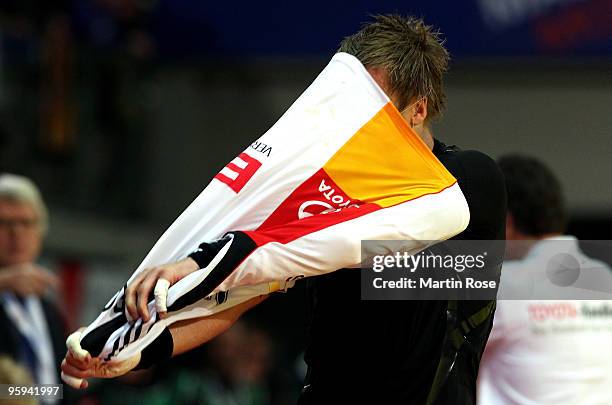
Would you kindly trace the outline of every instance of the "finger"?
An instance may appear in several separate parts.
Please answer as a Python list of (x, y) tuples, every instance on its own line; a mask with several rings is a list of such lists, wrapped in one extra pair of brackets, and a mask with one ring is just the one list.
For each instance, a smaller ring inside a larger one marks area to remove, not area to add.
[(137, 294), (137, 290), (145, 275), (149, 270), (145, 269), (141, 275), (137, 276), (132, 283), (130, 283), (126, 289), (124, 296), (125, 296), (125, 306), (127, 311), (128, 319), (131, 322), (139, 318), (136, 304)]
[(90, 367), (91, 366), (91, 362), (80, 360), (75, 357), (69, 350), (65, 355), (65, 359), (67, 363), (77, 368), (82, 369), (86, 369)]
[(113, 360), (108, 363), (107, 364), (108, 369), (111, 370), (111, 378), (123, 375), (132, 370), (139, 364), (141, 357), (141, 353), (137, 353), (137, 354), (127, 359), (119, 361)]
[(15, 270), (19, 272), (19, 274), (25, 275), (29, 275), (35, 272), (35, 266), (31, 263), (23, 263), (23, 264), (13, 267)]
[(167, 300), (168, 290), (171, 282), (164, 278), (161, 278), (157, 280), (154, 290), (155, 306), (157, 311), (161, 317), (165, 317), (167, 313)]
[(13, 287), (15, 291), (19, 296), (23, 296), (24, 297), (28, 295), (39, 295), (37, 290), (33, 287), (32, 283), (27, 283), (29, 284), (20, 284)]
[(37, 276), (48, 284), (53, 285), (58, 285), (59, 283), (59, 278), (54, 274), (45, 268), (37, 265), (34, 266), (34, 271)]
[(43, 277), (43, 272), (38, 266), (31, 264), (24, 268), (23, 275), (28, 277), (30, 279), (39, 279)]
[(66, 374), (74, 377), (81, 378), (87, 378), (93, 376), (93, 370), (87, 368), (83, 369), (75, 366), (71, 364), (64, 359), (61, 364), (61, 370)]
[(40, 295), (44, 294), (48, 286), (48, 285), (45, 281), (38, 278), (30, 280), (29, 285), (29, 289), (31, 294)]
[(69, 335), (66, 341), (66, 345), (69, 352), (79, 361), (87, 363), (91, 362), (91, 357), (90, 353), (82, 348), (80, 344), (80, 340), (82, 335), (81, 329)]
[(43, 277), (44, 281), (48, 287), (54, 288), (58, 288), (60, 284), (60, 279), (55, 275), (47, 271), (43, 271)]
[(151, 273), (143, 280), (138, 288), (138, 294), (137, 303), (138, 315), (143, 318), (143, 322), (147, 322), (150, 318), (148, 307), (149, 296), (154, 287), (154, 285), (157, 280), (157, 272)]
[(46, 290), (50, 286), (47, 280), (41, 273), (37, 271), (33, 271), (26, 275), (24, 280), (20, 284), (19, 289), (19, 293), (25, 295), (33, 294), (36, 295), (42, 295)]
[(61, 374), (61, 379), (67, 384), (72, 387), (76, 389), (79, 389), (86, 388), (88, 384), (87, 383), (86, 381), (80, 378), (74, 377), (67, 374), (62, 371)]

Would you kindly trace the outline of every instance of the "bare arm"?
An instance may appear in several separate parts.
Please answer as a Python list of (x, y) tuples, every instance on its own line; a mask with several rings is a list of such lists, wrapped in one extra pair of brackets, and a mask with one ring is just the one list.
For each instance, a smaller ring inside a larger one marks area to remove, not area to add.
[(173, 356), (181, 354), (197, 347), (209, 341), (222, 333), (231, 327), (242, 314), (260, 303), (268, 297), (264, 295), (252, 299), (221, 312), (207, 317), (192, 319), (176, 322), (169, 327), (174, 343)]
[[(266, 299), (268, 295), (262, 295), (207, 317), (180, 321), (170, 325), (169, 329), (173, 340), (173, 357), (186, 352), (207, 342), (219, 335), (231, 327), (241, 315)], [(131, 358), (121, 362), (103, 362), (98, 358), (92, 359), (90, 354), (81, 348), (79, 342), (79, 335), (75, 333), (69, 337), (67, 342), (68, 350), (61, 366), (63, 381), (75, 388), (88, 388), (87, 378), (114, 378), (125, 374), (137, 366), (141, 357), (140, 353)]]

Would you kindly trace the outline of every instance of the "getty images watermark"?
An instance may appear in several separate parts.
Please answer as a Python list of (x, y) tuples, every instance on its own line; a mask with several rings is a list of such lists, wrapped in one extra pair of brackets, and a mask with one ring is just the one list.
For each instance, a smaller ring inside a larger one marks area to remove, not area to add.
[[(362, 259), (361, 286), (362, 300), (450, 300), (534, 299), (612, 299), (612, 274), (606, 262), (612, 262), (612, 241), (581, 241), (580, 245), (590, 256), (600, 258), (594, 261), (579, 251), (577, 240), (550, 240), (528, 244), (517, 242), (474, 240), (453, 240), (440, 243), (428, 241), (362, 241)], [(521, 260), (508, 260), (513, 255)]]

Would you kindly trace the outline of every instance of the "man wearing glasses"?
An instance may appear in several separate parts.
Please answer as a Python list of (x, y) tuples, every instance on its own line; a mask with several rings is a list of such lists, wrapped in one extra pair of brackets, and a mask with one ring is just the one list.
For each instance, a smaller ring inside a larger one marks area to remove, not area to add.
[(33, 382), (39, 384), (59, 384), (59, 375), (57, 369), (63, 355), (64, 323), (55, 305), (44, 296), (59, 283), (56, 277), (47, 270), (35, 263), (40, 253), (43, 237), (47, 228), (47, 210), (36, 186), (26, 177), (8, 174), (0, 174), (0, 322), (2, 329), (0, 336), (0, 353), (10, 357), (29, 372)]

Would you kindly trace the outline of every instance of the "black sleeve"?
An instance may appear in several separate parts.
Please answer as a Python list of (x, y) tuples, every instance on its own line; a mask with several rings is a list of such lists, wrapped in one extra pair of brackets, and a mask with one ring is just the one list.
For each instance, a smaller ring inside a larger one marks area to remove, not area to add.
[(199, 245), (198, 249), (188, 255), (192, 259), (197, 263), (200, 269), (205, 268), (219, 252), (225, 245), (230, 239), (226, 235), (224, 237), (211, 242), (204, 242)]
[(461, 235), (461, 239), (476, 240), (505, 240), (506, 205), (507, 206), (505, 183), (503, 175), (496, 162), (484, 153), (472, 150), (458, 152), (453, 160), (447, 163), (447, 167), (458, 179), (460, 187), (468, 203), (470, 211), (470, 222), (468, 227)]

